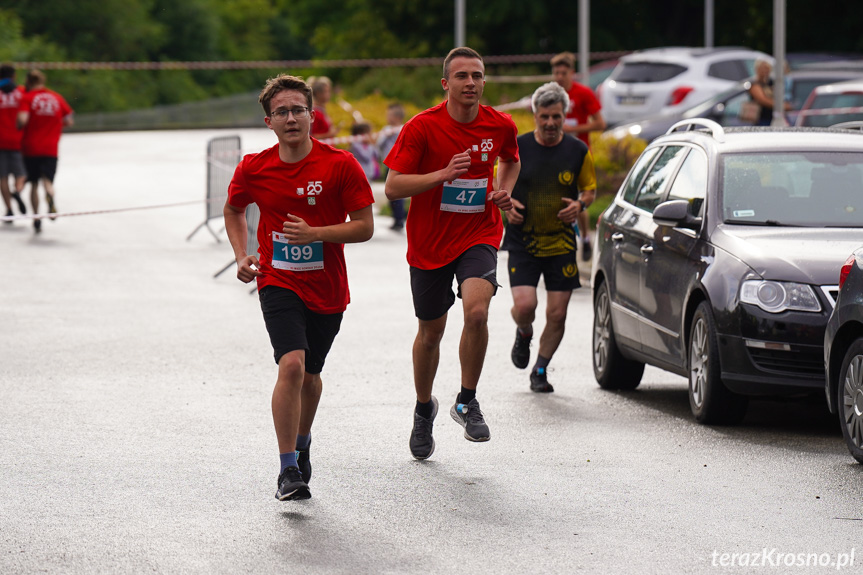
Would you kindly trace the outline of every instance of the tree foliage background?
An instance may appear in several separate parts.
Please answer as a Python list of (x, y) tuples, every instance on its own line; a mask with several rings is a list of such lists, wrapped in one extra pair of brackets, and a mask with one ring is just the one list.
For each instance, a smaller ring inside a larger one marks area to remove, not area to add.
[[(0, 61), (187, 61), (442, 57), (453, 46), (454, 0), (91, 0), (0, 0)], [(256, 90), (268, 76), (283, 70), (252, 70), (236, 71), (48, 71), (50, 85), (62, 92), (79, 112), (125, 110)], [(575, 0), (526, 3), (520, 0), (497, 0), (492, 3), (467, 0), (467, 43), (486, 55), (534, 54), (577, 49), (578, 4)], [(703, 44), (703, 0), (600, 0), (591, 4), (591, 51), (633, 50), (659, 46)], [(863, 37), (856, 33), (853, 19), (843, 18), (848, 6), (844, 0), (787, 0), (787, 52), (863, 52)], [(406, 69), (330, 69), (290, 70), (297, 74), (325, 73), (361, 92), (380, 91), (384, 96), (424, 103), (440, 97), (437, 66)], [(772, 0), (720, 1), (716, 3), (715, 44), (747, 46), (772, 52)], [(526, 72), (547, 71), (545, 65), (537, 65)]]

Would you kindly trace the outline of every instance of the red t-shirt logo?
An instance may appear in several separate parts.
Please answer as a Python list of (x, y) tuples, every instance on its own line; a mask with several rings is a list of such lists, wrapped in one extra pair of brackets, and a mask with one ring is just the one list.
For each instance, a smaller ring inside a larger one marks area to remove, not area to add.
[(49, 94), (39, 94), (34, 97), (32, 105), (33, 113), (43, 116), (53, 116), (57, 114), (59, 107), (59, 102)]

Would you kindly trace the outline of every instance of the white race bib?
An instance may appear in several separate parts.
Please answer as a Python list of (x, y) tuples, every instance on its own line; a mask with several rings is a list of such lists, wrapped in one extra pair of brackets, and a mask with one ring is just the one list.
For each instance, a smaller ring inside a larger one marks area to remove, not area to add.
[(443, 191), (440, 211), (462, 213), (480, 213), (484, 211), (487, 197), (488, 178), (480, 179), (457, 179), (443, 184)]
[(276, 231), (272, 232), (273, 252), (272, 266), (276, 269), (295, 271), (324, 270), (323, 243), (319, 241), (304, 245), (290, 244), (285, 235)]

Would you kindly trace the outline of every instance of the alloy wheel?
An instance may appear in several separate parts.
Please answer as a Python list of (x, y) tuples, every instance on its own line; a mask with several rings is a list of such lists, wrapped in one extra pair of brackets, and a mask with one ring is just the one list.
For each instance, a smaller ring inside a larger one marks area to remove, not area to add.
[(692, 340), (690, 346), (690, 391), (694, 405), (699, 408), (702, 406), (704, 400), (705, 382), (707, 375), (709, 356), (707, 337), (707, 329), (705, 321), (699, 317), (694, 324), (692, 332)]
[(848, 433), (848, 437), (859, 450), (863, 445), (863, 355), (857, 355), (852, 358), (848, 365), (843, 386), (843, 400), (844, 420)]

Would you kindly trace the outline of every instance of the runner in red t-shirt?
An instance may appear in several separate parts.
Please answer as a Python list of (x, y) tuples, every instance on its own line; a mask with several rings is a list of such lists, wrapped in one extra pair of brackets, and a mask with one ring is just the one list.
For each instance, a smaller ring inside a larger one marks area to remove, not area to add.
[[(595, 131), (600, 132), (606, 128), (606, 123), (601, 113), (601, 106), (596, 96), (590, 88), (575, 82), (575, 55), (570, 52), (563, 52), (550, 59), (554, 80), (568, 92), (570, 100), (570, 108), (564, 124), (564, 132), (574, 135), (580, 139), (589, 146), (589, 133)], [(589, 261), (592, 253), (590, 232), (590, 223), (587, 211), (581, 211), (578, 216), (578, 224), (582, 244), (581, 257), (583, 261)]]
[[(19, 105), (18, 126), (24, 130), (22, 141), (22, 151), (28, 179), (31, 185), (31, 202), (34, 215), (39, 213), (38, 185), (41, 180), (44, 187), (49, 214), (56, 214), (56, 192), (53, 182), (56, 173), (59, 142), (63, 128), (73, 125), (73, 110), (61, 95), (45, 87), (45, 76), (40, 70), (30, 70), (26, 80), (26, 91)], [(34, 229), (38, 234), (41, 229), (41, 221), (37, 215), (34, 220)]]
[[(12, 209), (12, 199), (16, 201), (20, 214), (26, 214), (26, 207), (20, 195), (24, 188), (26, 177), (26, 173), (21, 152), (21, 141), (23, 133), (17, 126), (17, 117), (19, 105), (24, 93), (24, 87), (15, 84), (15, 68), (8, 64), (3, 64), (0, 68), (0, 190), (6, 209), (6, 217), (14, 216)], [(9, 181), (12, 176), (14, 183), (14, 188), (10, 188)], [(12, 220), (4, 220), (4, 223), (11, 224)]]
[[(496, 279), (497, 253), (502, 234), (500, 210), (512, 209), (510, 193), (517, 179), (520, 166), (516, 139), (518, 130), (510, 117), (480, 104), (484, 85), (484, 65), (480, 55), (469, 47), (454, 48), (444, 60), (442, 84), (448, 100), (415, 116), (405, 125), (385, 162), (389, 169), (386, 186), (387, 199), (412, 198), (407, 221), (408, 253), (413, 301), (420, 328), (413, 346), (414, 375), (417, 400), (410, 446), (413, 457), (426, 460), (434, 451), (432, 428), (439, 404), (432, 393), (448, 311), (456, 299), (451, 286), (455, 276), (463, 303), (465, 321), (459, 353), (461, 368), (461, 389), (449, 414), (465, 428), (464, 436), (470, 441), (486, 441), (491, 437), (475, 395), (488, 343), (487, 319), (490, 302), (498, 286)], [(494, 178), (494, 163), (499, 157), (498, 186)]]
[[(311, 139), (310, 126), (314, 118), (311, 89), (299, 78), (283, 75), (269, 80), (258, 98), (266, 114), (265, 123), (276, 135), (279, 144), (260, 153), (246, 156), (235, 170), (224, 211), (225, 223), (238, 267), (237, 277), (246, 284), (256, 278), (262, 310), (279, 371), (271, 402), (281, 461), (276, 497), (281, 500), (309, 499), (311, 428), (323, 387), (320, 374), (350, 298), (344, 255), (344, 244), (367, 241), (373, 234), (372, 190), (360, 166), (349, 153)], [(245, 210), (253, 202), (261, 209), (257, 233), (259, 254), (246, 253), (247, 233)]]

